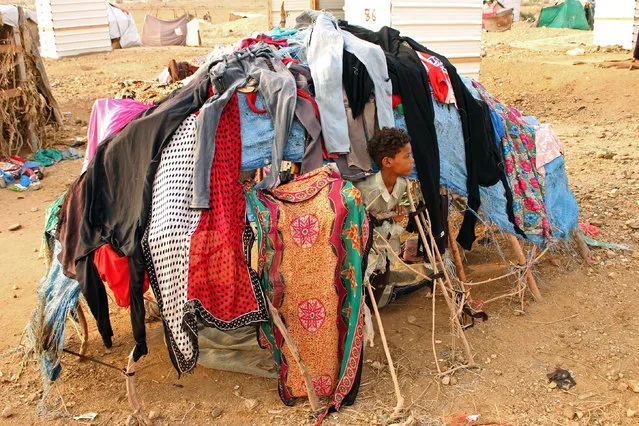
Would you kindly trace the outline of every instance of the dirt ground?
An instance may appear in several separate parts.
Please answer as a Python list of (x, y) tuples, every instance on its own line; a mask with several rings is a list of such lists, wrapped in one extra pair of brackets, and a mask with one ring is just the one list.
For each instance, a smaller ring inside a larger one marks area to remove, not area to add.
[[(573, 251), (563, 249), (551, 257), (544, 257), (535, 271), (545, 301), (537, 304), (528, 295), (523, 313), (516, 298), (504, 298), (485, 307), (490, 319), (466, 331), (480, 369), (457, 371), (446, 386), (437, 375), (431, 344), (431, 300), (425, 291), (381, 311), (407, 406), (407, 416), (420, 425), (449, 425), (457, 416), (479, 414), (479, 424), (544, 425), (639, 425), (639, 417), (630, 417), (639, 407), (639, 375), (639, 323), (637, 319), (639, 259), (635, 253), (593, 249), (594, 263), (586, 266)], [(591, 32), (530, 28), (522, 22), (507, 33), (483, 35), (487, 54), (481, 65), (481, 79), (491, 93), (542, 121), (551, 123), (565, 145), (566, 167), (571, 187), (580, 204), (580, 222), (594, 224), (602, 228), (601, 240), (626, 244), (639, 250), (639, 71), (628, 71), (630, 53), (614, 49), (598, 50), (591, 44)], [(277, 381), (200, 368), (178, 379), (164, 346), (160, 322), (148, 323), (149, 355), (142, 360), (135, 380), (144, 406), (155, 413), (157, 424), (271, 424), (296, 425), (310, 423), (308, 403), (302, 401), (292, 408), (284, 406), (277, 396)], [(38, 255), (45, 207), (70, 185), (81, 169), (82, 159), (49, 167), (41, 189), (20, 194), (0, 189), (0, 262), (3, 279), (0, 285), (0, 354), (20, 344), (22, 332), (35, 303), (35, 292), (46, 267)], [(55, 94), (65, 113), (66, 125), (55, 136), (56, 143), (69, 144), (85, 134), (93, 99), (113, 95), (117, 83), (126, 79), (153, 79), (172, 58), (185, 59), (207, 53), (208, 48), (139, 48), (45, 62)], [(79, 362), (72, 356), (63, 355), (63, 371), (50, 396), (63, 399), (65, 408), (72, 416), (95, 411), (99, 415), (88, 425), (124, 424), (129, 413), (122, 374), (93, 363)], [(325, 424), (384, 424), (394, 405), (393, 387), (378, 334), (373, 348), (367, 348), (361, 390), (355, 404), (329, 416)], [(80, 424), (70, 418), (49, 419), (36, 416), (35, 409), (42, 386), (35, 362), (20, 364), (21, 356), (13, 355), (0, 359), (0, 410), (9, 409), (12, 416), (0, 419), (0, 424)], [(114, 347), (109, 352), (103, 348), (91, 318), (89, 355), (121, 367), (133, 343), (127, 311), (113, 307)], [(505, 265), (492, 244), (465, 254), (469, 278), (476, 282), (505, 273)], [(444, 301), (436, 297), (436, 349), (444, 365), (454, 349)], [(570, 370), (578, 384), (567, 392), (549, 386), (546, 374), (558, 367)], [(514, 283), (504, 280), (473, 288), (473, 298), (486, 300), (508, 292)], [(244, 397), (258, 400), (257, 408), (247, 409)], [(569, 56), (567, 50), (584, 48), (584, 55)], [(513, 254), (501, 240), (506, 259), (513, 260)], [(77, 338), (70, 331), (67, 342), (77, 348)], [(19, 231), (7, 231), (14, 222), (22, 225)]]

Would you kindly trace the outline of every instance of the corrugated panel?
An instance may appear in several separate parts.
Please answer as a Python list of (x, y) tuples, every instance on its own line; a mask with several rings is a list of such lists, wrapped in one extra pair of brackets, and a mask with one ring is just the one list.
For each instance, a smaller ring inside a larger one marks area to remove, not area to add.
[(444, 1), (428, 0), (371, 0), (364, 2), (357, 0), (346, 0), (344, 8), (345, 12), (345, 19), (354, 24), (363, 26), (372, 30), (377, 30), (383, 26), (388, 25), (400, 31), (402, 35), (408, 36), (431, 49), (449, 58), (461, 74), (475, 78), (479, 77), (482, 23), (482, 0), (450, 0)]
[(593, 35), (593, 43), (600, 46), (619, 45), (629, 50), (634, 44), (633, 36), (637, 3), (635, 0), (598, 0), (596, 4), (595, 15), (595, 21)]
[(444, 55), (455, 64), (461, 74), (478, 78), (480, 66), (481, 37), (482, 29), (482, 0), (458, 0), (438, 1), (402, 0), (392, 1), (391, 12), (391, 26), (400, 31), (402, 35), (408, 36), (432, 50)]
[(633, 40), (636, 44), (639, 37), (639, 0), (637, 0), (635, 3), (634, 25), (633, 38)]
[(112, 49), (109, 33), (107, 7), (105, 0), (37, 0), (36, 5), (39, 21), (40, 38), (46, 40), (45, 44), (40, 46), (42, 56), (57, 58), (95, 52), (106, 52)]

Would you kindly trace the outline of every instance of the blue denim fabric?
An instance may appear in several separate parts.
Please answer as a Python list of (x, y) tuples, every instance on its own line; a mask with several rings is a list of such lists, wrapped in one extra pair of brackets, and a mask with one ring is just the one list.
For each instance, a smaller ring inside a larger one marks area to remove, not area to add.
[[(259, 114), (252, 111), (249, 107), (246, 94), (238, 93), (239, 108), (241, 124), (242, 152), (242, 170), (254, 170), (270, 164), (272, 160), (272, 148), (275, 131), (273, 124), (267, 113)], [(303, 157), (305, 145), (305, 130), (296, 117), (291, 125), (291, 131), (283, 152), (283, 160), (301, 162)], [(262, 96), (258, 92), (256, 103), (257, 109), (264, 109), (264, 102)]]

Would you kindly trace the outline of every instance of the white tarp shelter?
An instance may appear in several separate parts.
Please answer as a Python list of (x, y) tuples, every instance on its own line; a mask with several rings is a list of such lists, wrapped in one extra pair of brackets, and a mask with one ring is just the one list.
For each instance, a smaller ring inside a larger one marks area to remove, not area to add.
[(109, 27), (109, 32), (111, 40), (119, 39), (120, 48), (127, 48), (141, 45), (141, 40), (132, 16), (128, 13), (113, 5), (107, 4)]

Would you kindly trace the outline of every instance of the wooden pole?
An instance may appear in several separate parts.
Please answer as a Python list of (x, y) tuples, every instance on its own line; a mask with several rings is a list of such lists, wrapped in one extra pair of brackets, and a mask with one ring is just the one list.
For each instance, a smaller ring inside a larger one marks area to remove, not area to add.
[[(467, 359), (467, 364), (471, 365), (474, 364), (474, 358), (469, 344), (466, 338), (458, 318), (458, 313), (454, 303), (449, 293), (453, 291), (451, 282), (436, 244), (435, 240), (428, 222), (422, 223), (423, 219), (423, 215), (416, 215), (415, 220), (420, 234), (424, 242), (425, 251), (433, 268), (433, 272), (438, 275), (437, 259), (442, 263), (442, 270), (447, 282), (451, 288), (447, 288), (444, 282), (441, 278), (437, 278), (435, 282), (439, 287), (449, 308), (454, 329), (456, 329), (458, 336), (462, 342)], [(413, 185), (409, 182), (408, 194), (411, 211), (414, 213), (416, 212), (416, 206), (412, 192)], [(428, 230), (428, 239), (424, 229)], [(430, 242), (432, 249), (429, 247), (428, 242)], [(435, 257), (436, 252), (438, 259)]]
[(577, 228), (572, 231), (574, 240), (576, 241), (577, 247), (581, 257), (588, 263), (592, 262), (590, 250), (586, 243), (584, 241), (580, 233)]
[(402, 396), (394, 365), (387, 342), (384, 329), (371, 285), (369, 280), (366, 280), (365, 284), (373, 307), (374, 312), (385, 354), (389, 365), (389, 369), (393, 383), (395, 391), (397, 402), (396, 406), (393, 411), (391, 418), (396, 418), (401, 416), (404, 408), (404, 397)]
[(457, 275), (457, 276), (462, 283), (467, 281), (467, 279), (460, 252), (459, 247), (452, 233), (452, 229), (450, 221), (448, 223), (448, 238), (449, 248), (451, 252)]
[(313, 412), (317, 414), (323, 410), (323, 409), (317, 396), (314, 391), (311, 376), (294, 341), (290, 336), (285, 326), (280, 317), (279, 312), (267, 298), (267, 301), (269, 309), (273, 322), (280, 332), (289, 348), (293, 357), (298, 365), (298, 366), (306, 387), (309, 401)]
[[(508, 233), (508, 238), (512, 246), (516, 256), (519, 265), (526, 265), (527, 263), (526, 259), (519, 241), (515, 235)], [(534, 298), (538, 302), (542, 302), (543, 298), (539, 290), (535, 280), (529, 267), (527, 267), (525, 275), (528, 286)]]
[[(24, 49), (22, 41), (21, 32), (26, 26), (23, 9), (21, 7), (17, 7), (18, 15), (18, 28), (14, 28), (14, 40), (16, 47), (16, 52), (15, 56), (17, 64), (18, 78), (18, 82), (17, 86), (22, 87), (27, 79), (26, 72), (26, 67), (24, 57)], [(39, 142), (37, 137), (33, 128), (33, 122), (32, 118), (28, 118), (27, 129), (27, 137), (34, 152), (39, 148)], [(21, 103), (26, 104), (25, 99), (23, 98)]]
[(133, 350), (128, 359), (127, 369), (125, 375), (125, 382), (128, 400), (131, 407), (134, 410), (133, 415), (141, 425), (148, 426), (153, 424), (144, 411), (138, 401), (134, 383), (135, 365), (136, 363), (133, 358)]
[(81, 305), (78, 302), (77, 309), (78, 321), (80, 329), (81, 339), (81, 345), (79, 353), (82, 355), (86, 355), (87, 350), (88, 346), (88, 327), (85, 314), (84, 313)]

